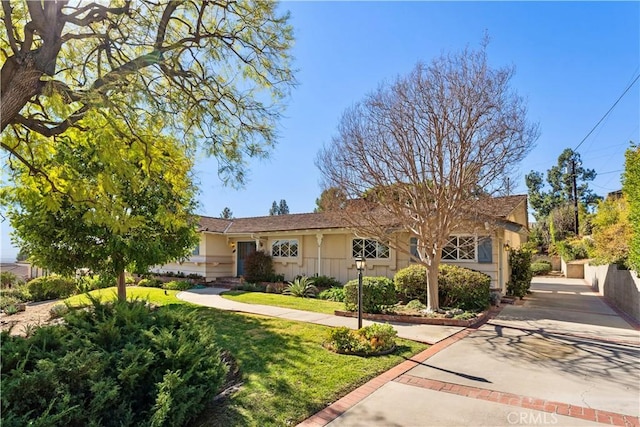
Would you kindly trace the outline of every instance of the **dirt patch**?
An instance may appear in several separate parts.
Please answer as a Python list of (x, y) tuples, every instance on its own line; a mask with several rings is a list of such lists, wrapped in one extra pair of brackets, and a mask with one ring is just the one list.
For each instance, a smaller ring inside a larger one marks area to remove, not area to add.
[(26, 310), (15, 314), (9, 315), (5, 313), (0, 313), (0, 330), (5, 331), (10, 331), (10, 335), (20, 335), (24, 336), (29, 328), (35, 326), (41, 326), (47, 324), (51, 321), (50, 310), (53, 305), (57, 304), (61, 304), (60, 300), (53, 300), (49, 301), (30, 303), (26, 305)]

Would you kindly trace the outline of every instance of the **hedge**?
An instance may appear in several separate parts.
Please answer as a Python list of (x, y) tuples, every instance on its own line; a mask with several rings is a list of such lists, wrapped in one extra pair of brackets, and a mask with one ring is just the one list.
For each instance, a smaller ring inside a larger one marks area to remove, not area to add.
[[(386, 307), (394, 305), (397, 301), (397, 298), (394, 285), (392, 280), (386, 277), (363, 277), (363, 303), (362, 308), (365, 313), (381, 313)], [(344, 299), (346, 311), (356, 311), (358, 308), (358, 278), (347, 282), (344, 286)]]

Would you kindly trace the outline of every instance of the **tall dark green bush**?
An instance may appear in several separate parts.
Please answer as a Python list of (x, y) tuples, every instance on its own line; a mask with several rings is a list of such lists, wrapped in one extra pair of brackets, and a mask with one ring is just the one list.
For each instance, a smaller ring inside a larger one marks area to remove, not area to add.
[[(392, 280), (386, 277), (363, 277), (363, 312), (370, 313), (380, 313), (387, 307), (394, 305), (397, 301), (397, 297), (394, 285)], [(346, 311), (356, 311), (358, 308), (358, 278), (347, 282), (344, 286), (344, 299)]]
[(526, 295), (530, 288), (533, 273), (531, 269), (531, 251), (524, 249), (512, 249), (509, 253), (509, 263), (511, 271), (510, 281), (507, 284), (507, 295), (515, 296), (522, 298)]
[(274, 277), (274, 270), (272, 257), (263, 251), (255, 251), (247, 256), (244, 262), (244, 277), (246, 281), (251, 283), (268, 282)]
[(78, 290), (76, 280), (72, 278), (65, 277), (54, 275), (43, 277), (39, 277), (27, 282), (27, 288), (32, 301), (42, 301), (54, 299), (65, 298), (75, 294)]
[(2, 403), (2, 425), (7, 427), (31, 425), (50, 426), (150, 426), (182, 426), (197, 416), (218, 392), (227, 371), (214, 340), (215, 332), (211, 325), (199, 320), (195, 312), (182, 308), (162, 308), (153, 310), (140, 301), (102, 304), (95, 301), (92, 310), (72, 310), (66, 314), (64, 325), (38, 328), (27, 338), (2, 333), (1, 361)]
[(491, 280), (489, 276), (483, 273), (453, 265), (441, 264), (439, 267), (438, 286), (439, 294), (439, 303), (441, 307), (453, 307), (465, 310), (483, 310), (489, 306), (490, 302), (490, 288)]

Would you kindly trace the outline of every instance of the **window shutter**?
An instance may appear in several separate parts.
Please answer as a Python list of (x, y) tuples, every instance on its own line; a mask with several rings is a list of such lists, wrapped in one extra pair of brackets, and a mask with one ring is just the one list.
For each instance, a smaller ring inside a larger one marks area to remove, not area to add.
[(490, 236), (486, 236), (478, 238), (478, 263), (492, 263), (492, 240)]

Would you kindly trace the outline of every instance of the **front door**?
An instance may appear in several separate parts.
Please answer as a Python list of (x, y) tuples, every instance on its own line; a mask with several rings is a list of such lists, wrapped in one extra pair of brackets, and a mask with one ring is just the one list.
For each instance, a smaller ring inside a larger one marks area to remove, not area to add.
[(254, 240), (249, 242), (237, 242), (237, 276), (243, 276), (245, 272), (244, 269), (245, 260), (248, 256), (256, 251), (256, 244)]

